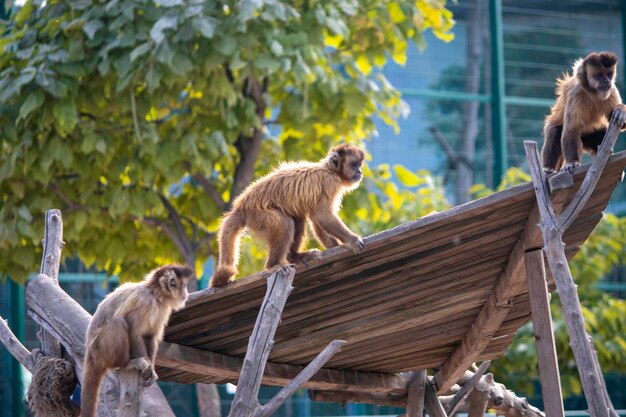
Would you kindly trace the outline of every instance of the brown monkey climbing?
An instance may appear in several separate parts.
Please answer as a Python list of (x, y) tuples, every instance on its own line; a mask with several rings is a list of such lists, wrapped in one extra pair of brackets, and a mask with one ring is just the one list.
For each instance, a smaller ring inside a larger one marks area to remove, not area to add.
[(562, 169), (570, 170), (579, 165), (584, 150), (594, 156), (604, 137), (612, 114), (617, 111), (618, 121), (622, 126), (626, 120), (626, 108), (615, 85), (617, 56), (610, 52), (594, 52), (575, 62), (572, 75), (564, 74), (562, 78), (558, 79), (556, 91), (557, 99), (545, 121), (544, 128), (544, 144), (542, 150), (543, 169), (547, 172), (553, 172)]
[(166, 265), (150, 272), (142, 282), (124, 284), (108, 295), (99, 305), (89, 325), (87, 332), (81, 399), (82, 417), (95, 417), (96, 413), (101, 383), (108, 370), (116, 368), (136, 369), (140, 371), (145, 379), (145, 387), (150, 385), (158, 379), (154, 369), (154, 363), (159, 343), (162, 339), (164, 328), (172, 312), (183, 308), (188, 294), (187, 282), (195, 276), (191, 267), (179, 265)]
[(325, 159), (315, 163), (309, 162), (286, 163), (271, 173), (248, 186), (234, 201), (232, 210), (225, 215), (219, 230), (219, 261), (211, 283), (213, 287), (224, 286), (237, 272), (236, 265), (238, 261), (239, 237), (246, 227), (269, 244), (269, 253), (265, 268), (283, 267), (289, 263), (313, 259), (319, 256), (319, 250), (300, 251), (306, 229), (306, 221), (310, 220), (314, 235), (322, 246), (328, 248), (344, 244), (359, 254), (366, 248), (361, 238), (349, 230), (337, 215), (343, 194), (357, 187), (362, 178), (361, 166), (364, 159), (364, 151), (347, 143), (332, 148)]

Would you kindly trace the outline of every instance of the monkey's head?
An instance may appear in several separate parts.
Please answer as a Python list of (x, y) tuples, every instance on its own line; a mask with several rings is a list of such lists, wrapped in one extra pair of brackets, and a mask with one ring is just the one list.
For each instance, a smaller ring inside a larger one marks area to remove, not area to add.
[(616, 67), (618, 60), (618, 56), (611, 52), (593, 52), (588, 55), (581, 61), (576, 62), (574, 67), (576, 76), (583, 87), (588, 91), (597, 93), (603, 99), (607, 99), (610, 95), (613, 88), (616, 74)]
[(151, 274), (151, 278), (154, 284), (159, 290), (165, 299), (172, 303), (172, 307), (174, 311), (180, 310), (184, 307), (186, 299), (188, 295), (187, 284), (190, 280), (195, 278), (193, 269), (186, 265), (179, 265), (171, 264), (160, 267)]
[(338, 174), (342, 180), (348, 183), (356, 184), (361, 180), (363, 175), (361, 168), (365, 155), (361, 149), (349, 144), (344, 144), (333, 147), (329, 152), (327, 158), (327, 163), (331, 170), (332, 170)]

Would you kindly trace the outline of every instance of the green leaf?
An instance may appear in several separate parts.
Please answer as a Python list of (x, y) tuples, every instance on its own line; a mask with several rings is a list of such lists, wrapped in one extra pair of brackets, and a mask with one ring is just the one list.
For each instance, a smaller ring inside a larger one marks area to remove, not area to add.
[(151, 46), (150, 42), (146, 42), (142, 44), (141, 44), (131, 51), (130, 56), (130, 62), (133, 62), (138, 58), (144, 55), (148, 52), (150, 51), (152, 44)]
[(27, 116), (42, 105), (44, 101), (44, 94), (39, 90), (30, 93), (20, 108), (20, 109), (17, 121), (21, 120), (26, 119)]
[(63, 137), (73, 130), (77, 122), (77, 113), (74, 101), (70, 98), (66, 98), (55, 103), (52, 108), (52, 111), (56, 121), (56, 125)]
[(233, 37), (222, 37), (219, 41), (215, 46), (215, 49), (224, 55), (229, 56), (233, 54), (237, 48), (237, 40)]
[(169, 29), (173, 29), (177, 28), (177, 17), (164, 16), (158, 19), (150, 31), (150, 35), (153, 41), (158, 45), (164, 40), (165, 36), (164, 31)]
[(202, 17), (197, 17), (192, 19), (191, 23), (193, 28), (201, 33), (203, 37), (208, 39), (212, 39), (214, 35), (216, 26), (217, 24), (217, 20), (211, 17), (206, 16)]
[(88, 221), (88, 217), (86, 213), (81, 211), (74, 213), (73, 218), (74, 222), (77, 232), (80, 232), (86, 226)]
[(104, 27), (104, 23), (102, 21), (98, 20), (90, 20), (82, 27), (83, 31), (87, 36), (89, 39), (93, 39), (95, 36), (96, 32), (100, 29)]
[(34, 8), (32, 0), (27, 0), (21, 8), (16, 14), (14, 18), (18, 26), (22, 26), (26, 20), (30, 17)]

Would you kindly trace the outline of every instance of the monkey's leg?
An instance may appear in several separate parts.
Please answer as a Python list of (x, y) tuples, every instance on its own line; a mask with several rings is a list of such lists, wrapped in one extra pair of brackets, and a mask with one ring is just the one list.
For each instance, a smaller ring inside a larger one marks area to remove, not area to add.
[(287, 255), (293, 242), (295, 230), (294, 219), (277, 210), (258, 210), (252, 213), (253, 218), (249, 223), (249, 227), (268, 243), (269, 247), (269, 253), (266, 265), (267, 269), (277, 266), (285, 266), (289, 264), (287, 260)]
[(331, 212), (322, 212), (320, 213), (316, 213), (311, 219), (313, 222), (318, 224), (323, 230), (325, 232), (341, 241), (352, 249), (356, 254), (361, 254), (365, 248), (365, 244), (360, 237), (349, 230), (337, 215)]
[(321, 243), (326, 249), (334, 247), (341, 245), (339, 241), (325, 232), (320, 226), (320, 225), (313, 221), (311, 221), (312, 228), (315, 236), (319, 243)]
[[(148, 381), (152, 376), (152, 368), (149, 359), (147, 348), (142, 336), (138, 331), (139, 324), (134, 322), (133, 319), (129, 319), (129, 330), (128, 334), (130, 351), (130, 359), (126, 365), (126, 368), (135, 369), (141, 372), (145, 381)], [(140, 320), (148, 318), (137, 317), (135, 320)]]
[(562, 126), (554, 125), (548, 123), (544, 129), (544, 143), (542, 149), (542, 162), (544, 171), (549, 172), (553, 172), (557, 171), (561, 168), (563, 161), (561, 144)]
[(290, 262), (301, 262), (307, 265), (307, 261), (311, 259), (318, 258), (320, 255), (320, 251), (315, 249), (306, 251), (300, 251), (301, 246), (306, 234), (306, 220), (302, 219), (294, 218), (294, 236), (293, 241), (286, 259)]
[(561, 140), (561, 146), (565, 160), (565, 164), (562, 169), (571, 171), (574, 168), (580, 165), (580, 161), (583, 153), (583, 144), (579, 132), (572, 130), (564, 130)]

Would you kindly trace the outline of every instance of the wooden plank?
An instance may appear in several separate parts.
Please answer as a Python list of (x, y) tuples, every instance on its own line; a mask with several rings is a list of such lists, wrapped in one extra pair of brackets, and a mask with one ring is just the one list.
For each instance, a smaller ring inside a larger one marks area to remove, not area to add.
[(526, 278), (530, 296), (530, 302), (532, 313), (533, 328), (537, 353), (540, 380), (546, 415), (552, 417), (564, 417), (564, 410), (557, 356), (552, 324), (552, 319), (550, 310), (549, 299), (544, 262), (543, 251), (537, 250), (525, 254)]
[[(218, 378), (231, 382), (236, 382), (244, 359), (165, 342), (161, 342), (156, 361), (157, 365), (170, 369), (182, 371)], [(323, 368), (304, 385), (308, 388), (318, 390), (347, 390), (374, 394), (395, 393), (405, 392), (408, 380), (406, 376), (390, 374), (347, 371)], [(262, 381), (263, 385), (280, 386), (285, 386), (303, 370), (303, 366), (292, 365), (268, 362), (266, 366)], [(173, 376), (170, 380), (177, 380)]]
[(428, 383), (426, 370), (420, 370), (418, 371), (413, 371), (409, 373), (409, 379), (407, 391), (407, 396), (406, 411), (407, 417), (424, 417), (424, 405), (426, 384)]

